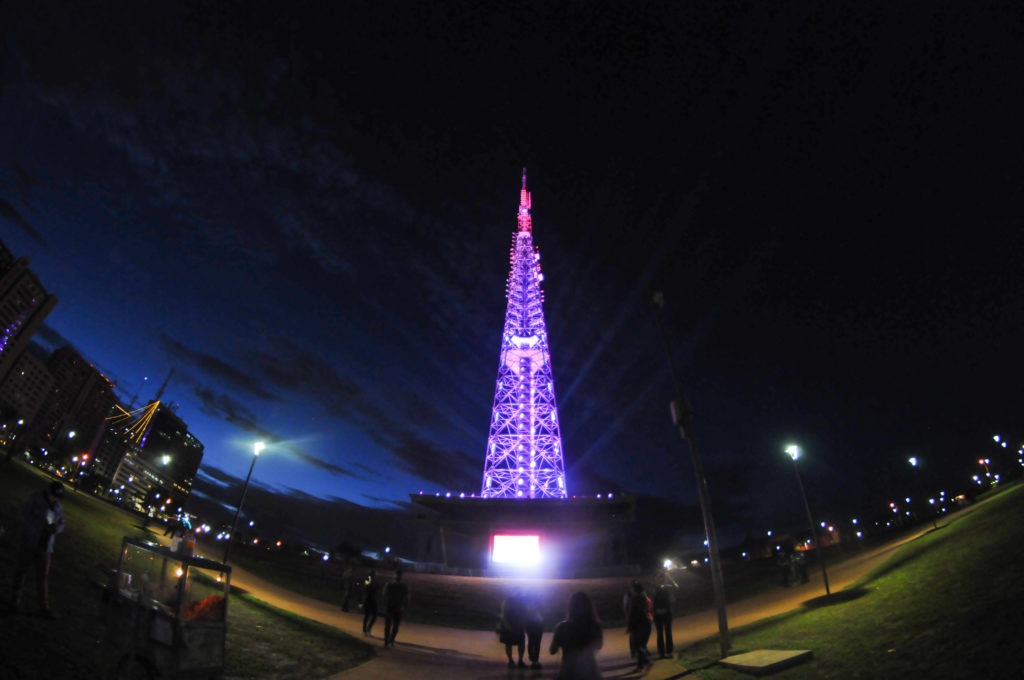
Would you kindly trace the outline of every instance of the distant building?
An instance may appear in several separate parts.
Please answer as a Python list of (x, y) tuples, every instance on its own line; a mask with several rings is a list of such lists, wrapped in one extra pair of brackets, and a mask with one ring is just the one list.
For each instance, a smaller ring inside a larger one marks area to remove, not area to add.
[(53, 378), (53, 383), (36, 416), (27, 429), (25, 443), (29, 454), (40, 463), (42, 459), (59, 470), (62, 465), (71, 470), (71, 459), (86, 454), (92, 458), (107, 427), (107, 418), (116, 400), (112, 383), (73, 348), (65, 346), (55, 351), (47, 362), (47, 369)]
[(100, 489), (109, 489), (122, 460), (128, 452), (131, 446), (129, 436), (123, 427), (109, 425), (97, 448), (91, 473), (97, 478), (97, 484)]
[(4, 380), (0, 381), (0, 413), (4, 414), (4, 420), (13, 424), (21, 421), (24, 426), (31, 423), (37, 415), (43, 403), (53, 386), (54, 378), (48, 369), (45, 360), (34, 353), (32, 348), (39, 349), (38, 346), (33, 346), (21, 354)]
[(57, 298), (46, 291), (28, 267), (28, 261), (24, 258), (15, 259), (12, 253), (0, 242), (0, 384), (14, 367), (17, 360), (24, 351), (33, 335), (56, 304)]
[(165, 404), (161, 404), (154, 417), (150, 428), (144, 437), (141, 445), (140, 458), (151, 465), (162, 471), (163, 475), (179, 493), (188, 495), (191, 491), (195, 476), (203, 458), (204, 446), (195, 436), (188, 432), (187, 426), (182, 419)]
[(178, 514), (191, 492), (195, 476), (203, 458), (204, 446), (188, 429), (184, 421), (165, 404), (159, 403), (147, 427), (140, 437), (131, 437), (126, 427), (112, 428), (102, 442), (97, 457), (96, 474), (102, 479), (108, 495), (134, 509), (147, 512), (152, 508), (155, 513)]

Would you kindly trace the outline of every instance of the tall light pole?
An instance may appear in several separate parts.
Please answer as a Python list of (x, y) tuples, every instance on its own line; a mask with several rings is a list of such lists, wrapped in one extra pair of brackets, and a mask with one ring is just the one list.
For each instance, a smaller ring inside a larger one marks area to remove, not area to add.
[(223, 562), (227, 563), (233, 541), (234, 541), (239, 517), (245, 499), (256, 461), (260, 453), (265, 447), (265, 442), (259, 441), (254, 443), (253, 457), (251, 463), (243, 488), (242, 492), (232, 523), (232, 528), (227, 540), (227, 544), (224, 555)]
[[(908, 462), (912, 467), (917, 468), (921, 464), (921, 460), (914, 456), (908, 457)], [(933, 529), (937, 529), (937, 522), (935, 518), (935, 512), (934, 507), (931, 512), (931, 518), (933, 525)], [(931, 505), (931, 502), (934, 502), (934, 499), (929, 499)], [(933, 477), (935, 475), (930, 475)]]
[(798, 483), (805, 506), (814, 542), (818, 551), (818, 556), (826, 592), (826, 596), (830, 596), (830, 589), (824, 559), (823, 549), (813, 517), (806, 493), (798, 463), (797, 461), (801, 454), (800, 447), (794, 444), (790, 444), (785, 448), (785, 452), (790, 456), (793, 461)]
[(671, 402), (670, 407), (672, 418), (684, 442), (688, 444), (699, 492), (699, 499), (709, 551), (713, 592), (717, 610), (720, 642), (720, 651), (722, 659), (728, 656), (730, 646), (723, 578), (717, 540), (717, 535), (713, 518), (709, 490), (694, 436), (693, 425), (693, 413), (688, 402), (683, 393), (682, 382), (675, 364), (669, 340), (662, 318), (664, 302), (663, 294), (659, 291), (654, 294), (652, 300), (658, 325), (667, 353), (676, 394), (676, 399)]

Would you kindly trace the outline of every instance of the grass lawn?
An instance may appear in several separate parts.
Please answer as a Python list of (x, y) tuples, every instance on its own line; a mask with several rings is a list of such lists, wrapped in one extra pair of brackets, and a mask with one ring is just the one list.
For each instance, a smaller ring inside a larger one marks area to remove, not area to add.
[[(52, 607), (59, 617), (55, 622), (31, 615), (15, 614), (6, 604), (10, 595), (17, 541), (18, 514), (25, 497), (50, 481), (36, 471), (16, 463), (0, 467), (0, 522), (8, 531), (0, 540), (0, 629), (3, 636), (3, 653), (0, 657), (0, 678), (100, 678), (111, 661), (104, 655), (101, 590), (90, 582), (116, 563), (123, 536), (148, 536), (139, 524), (139, 518), (88, 495), (66, 491), (64, 502), (67, 529), (57, 538), (50, 582)], [(270, 678), (285, 680), (327, 677), (371, 659), (376, 654), (370, 646), (335, 629), (272, 608), (245, 595), (232, 594), (229, 602), (225, 679)], [(33, 582), (30, 577), (23, 606), (35, 607)]]
[[(902, 547), (891, 560), (853, 588), (833, 595), (832, 602), (817, 601), (800, 610), (732, 631), (732, 655), (759, 649), (811, 649), (815, 657), (810, 662), (776, 673), (774, 677), (789, 679), (820, 678), (1024, 678), (1024, 645), (1020, 633), (1024, 619), (1024, 524), (1024, 488), (1019, 483), (1003, 488), (975, 511), (953, 516), (948, 524)], [(682, 663), (689, 676), (717, 680), (748, 678), (747, 674), (715, 665), (720, 647), (716, 637), (683, 650)]]

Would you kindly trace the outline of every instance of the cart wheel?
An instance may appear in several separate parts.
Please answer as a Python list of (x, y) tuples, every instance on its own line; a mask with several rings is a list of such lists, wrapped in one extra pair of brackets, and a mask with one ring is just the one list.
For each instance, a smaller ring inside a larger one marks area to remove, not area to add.
[(115, 680), (154, 680), (155, 677), (150, 667), (143, 659), (129, 653), (120, 659), (114, 677)]

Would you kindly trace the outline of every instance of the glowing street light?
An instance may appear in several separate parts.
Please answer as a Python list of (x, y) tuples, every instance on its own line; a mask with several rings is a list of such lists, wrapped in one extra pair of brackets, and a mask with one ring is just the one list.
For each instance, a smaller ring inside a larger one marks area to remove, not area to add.
[(823, 547), (819, 538), (817, 529), (805, 491), (801, 473), (797, 461), (801, 454), (800, 447), (794, 444), (790, 444), (785, 448), (785, 452), (790, 456), (793, 461), (798, 483), (805, 506), (814, 542), (818, 550), (818, 556), (826, 592), (826, 596), (830, 596), (830, 589), (824, 560)]
[(265, 442), (259, 441), (254, 443), (253, 457), (251, 463), (243, 488), (242, 493), (232, 523), (232, 528), (227, 540), (223, 562), (227, 564), (231, 547), (237, 528), (238, 519), (245, 499), (256, 461), (261, 451), (265, 449)]

